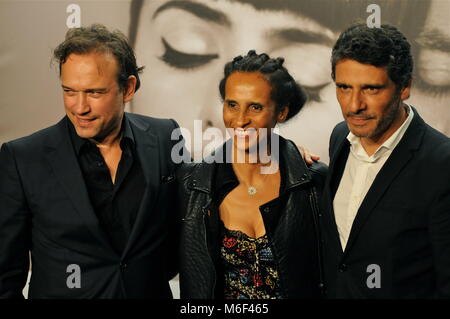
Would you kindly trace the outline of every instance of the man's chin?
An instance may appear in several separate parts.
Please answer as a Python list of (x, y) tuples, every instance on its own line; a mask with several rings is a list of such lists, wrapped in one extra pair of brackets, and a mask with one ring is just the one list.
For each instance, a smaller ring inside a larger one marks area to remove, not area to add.
[(349, 130), (351, 131), (354, 136), (361, 138), (365, 138), (369, 137), (373, 134), (373, 130), (369, 128), (365, 127), (356, 126), (352, 125), (348, 125)]
[(77, 134), (80, 138), (89, 139), (95, 139), (95, 138), (97, 135), (95, 131), (91, 129), (82, 128), (78, 127), (75, 127), (76, 132)]

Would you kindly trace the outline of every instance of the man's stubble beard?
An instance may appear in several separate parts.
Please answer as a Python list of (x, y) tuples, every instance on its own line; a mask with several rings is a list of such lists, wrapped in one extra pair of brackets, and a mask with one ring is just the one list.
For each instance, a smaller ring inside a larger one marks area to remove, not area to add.
[(388, 110), (387, 114), (383, 114), (381, 118), (373, 131), (366, 135), (354, 135), (361, 138), (369, 138), (373, 139), (378, 137), (382, 135), (385, 131), (389, 129), (399, 114), (400, 108), (403, 104), (400, 98), (400, 92), (396, 92), (396, 93), (390, 101)]

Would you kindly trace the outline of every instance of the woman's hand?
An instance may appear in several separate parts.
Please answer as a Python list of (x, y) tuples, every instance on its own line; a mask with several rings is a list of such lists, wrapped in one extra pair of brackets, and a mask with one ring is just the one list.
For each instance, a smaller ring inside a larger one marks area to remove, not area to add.
[(310, 165), (315, 161), (316, 161), (320, 160), (320, 156), (310, 153), (308, 149), (302, 146), (298, 145), (298, 147), (303, 158), (308, 165)]

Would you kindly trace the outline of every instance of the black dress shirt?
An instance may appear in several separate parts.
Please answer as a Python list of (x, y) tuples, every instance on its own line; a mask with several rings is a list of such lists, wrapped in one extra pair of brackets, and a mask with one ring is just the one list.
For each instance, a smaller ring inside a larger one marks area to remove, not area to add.
[(112, 182), (111, 176), (108, 168), (97, 146), (92, 142), (78, 136), (71, 122), (68, 120), (70, 134), (74, 148), (84, 179), (90, 200), (101, 226), (106, 233), (109, 239), (111, 244), (118, 254), (121, 255), (129, 238), (137, 216), (146, 184), (141, 165), (138, 157), (136, 153), (135, 142), (129, 121), (124, 117), (122, 124), (121, 138), (120, 145), (122, 152), (121, 158), (116, 173), (115, 183)]

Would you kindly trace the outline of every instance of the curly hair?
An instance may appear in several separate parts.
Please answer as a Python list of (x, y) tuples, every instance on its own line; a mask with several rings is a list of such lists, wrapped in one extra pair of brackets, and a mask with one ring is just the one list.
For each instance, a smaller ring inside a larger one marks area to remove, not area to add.
[(238, 56), (224, 66), (224, 76), (220, 82), (219, 89), (222, 99), (225, 99), (225, 87), (228, 77), (235, 72), (257, 72), (261, 73), (271, 86), (271, 98), (275, 103), (279, 113), (286, 105), (289, 109), (286, 121), (296, 115), (303, 107), (307, 99), (305, 92), (289, 73), (287, 69), (283, 66), (284, 58), (280, 57), (273, 59), (265, 53), (257, 54), (254, 50), (250, 50), (246, 56)]
[(112, 54), (116, 58), (119, 68), (117, 79), (119, 87), (123, 90), (126, 88), (129, 76), (134, 75), (137, 80), (135, 90), (139, 90), (140, 84), (139, 72), (140, 74), (144, 67), (138, 67), (136, 63), (136, 58), (133, 50), (124, 34), (118, 30), (110, 31), (104, 26), (100, 24), (94, 24), (88, 27), (72, 28), (67, 31), (64, 41), (56, 47), (53, 53), (53, 59), (59, 63), (59, 72), (61, 75), (61, 66), (71, 54), (87, 54), (93, 52), (108, 53)]
[(357, 24), (350, 27), (341, 34), (333, 48), (331, 57), (332, 71), (332, 77), (335, 81), (335, 69), (338, 62), (345, 59), (352, 59), (364, 64), (369, 64), (378, 67), (386, 67), (390, 79), (395, 83), (398, 91), (408, 86), (411, 82), (413, 69), (413, 60), (409, 43), (405, 36), (394, 26), (386, 24), (381, 25), (380, 28), (370, 28), (365, 24)]

